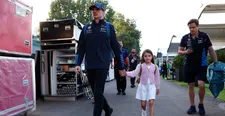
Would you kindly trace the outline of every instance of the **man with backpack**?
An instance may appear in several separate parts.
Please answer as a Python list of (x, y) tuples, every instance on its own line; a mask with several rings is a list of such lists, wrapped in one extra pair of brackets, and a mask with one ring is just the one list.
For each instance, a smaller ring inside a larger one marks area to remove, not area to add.
[[(138, 64), (140, 60), (139, 56), (136, 54), (136, 49), (133, 48), (131, 51), (131, 54), (129, 55), (130, 67), (129, 71), (132, 71), (136, 69), (136, 67)], [(132, 88), (136, 87), (135, 86), (135, 77), (130, 79), (131, 87)]]
[[(116, 80), (117, 88), (117, 92), (118, 90), (117, 95), (123, 94), (121, 95), (126, 95), (126, 92), (125, 92), (127, 84), (125, 83), (127, 83), (126, 76), (121, 76), (119, 73), (120, 67), (119, 69), (120, 65), (119, 62), (116, 58), (114, 61), (114, 71)], [(124, 62), (124, 63), (126, 70), (129, 70), (130, 67), (128, 55), (128, 51), (124, 48), (123, 47), (123, 42), (121, 41), (119, 41), (121, 52), (122, 50), (122, 54)]]
[(95, 100), (93, 116), (101, 116), (103, 108), (105, 112), (105, 116), (111, 116), (113, 110), (108, 104), (106, 99), (103, 94), (104, 92), (104, 88), (109, 68), (110, 62), (112, 59), (112, 50), (115, 56), (115, 57), (119, 62), (119, 72), (123, 77), (125, 74), (125, 68), (122, 53), (120, 49), (120, 46), (117, 40), (115, 32), (114, 26), (107, 22), (103, 19), (105, 10), (103, 4), (96, 2), (96, 3), (90, 6), (89, 8), (92, 12), (93, 17), (93, 21), (89, 24), (86, 24), (83, 29), (80, 35), (78, 46), (78, 50), (76, 56), (76, 65), (75, 70), (77, 74), (81, 71), (80, 68), (81, 63), (85, 55), (87, 73), (88, 75), (88, 79), (94, 93), (94, 102)]
[(186, 55), (186, 60), (184, 68), (185, 70), (185, 80), (188, 84), (189, 94), (190, 103), (191, 105), (187, 112), (189, 114), (193, 114), (197, 112), (195, 106), (194, 98), (195, 94), (194, 89), (196, 77), (197, 77), (199, 90), (199, 101), (200, 101), (198, 106), (200, 115), (205, 115), (205, 111), (203, 103), (204, 99), (205, 91), (204, 81), (206, 81), (206, 76), (208, 63), (207, 62), (207, 58), (208, 50), (214, 62), (217, 62), (217, 56), (213, 48), (211, 43), (210, 38), (207, 34), (198, 30), (199, 22), (197, 19), (191, 19), (187, 24), (190, 30), (190, 33), (183, 36), (180, 43), (180, 46), (178, 50), (178, 54), (181, 55)]

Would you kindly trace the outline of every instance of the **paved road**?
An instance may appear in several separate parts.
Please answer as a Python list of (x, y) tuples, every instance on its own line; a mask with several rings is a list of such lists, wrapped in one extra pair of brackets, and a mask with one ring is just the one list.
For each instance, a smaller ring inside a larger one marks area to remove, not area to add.
[[(160, 94), (157, 98), (156, 101), (155, 116), (187, 116), (186, 111), (189, 107), (187, 88), (182, 87), (171, 82), (165, 80), (161, 80), (161, 89)], [(77, 100), (79, 101), (73, 102), (39, 102), (37, 105), (37, 110), (27, 115), (30, 116), (92, 116), (93, 105), (92, 105), (90, 100), (82, 99)], [(135, 99), (136, 88), (130, 88), (129, 80), (128, 79), (127, 94), (126, 96), (119, 95), (121, 96), (116, 95), (116, 90), (115, 81), (107, 82), (106, 84), (105, 95), (108, 100), (109, 104), (114, 108), (114, 111), (112, 116), (140, 116), (140, 112), (141, 110), (139, 101)], [(207, 115), (205, 116), (225, 116), (225, 110), (218, 108), (219, 103), (223, 103), (222, 102), (206, 96), (205, 102), (205, 106)], [(198, 103), (198, 99), (196, 96), (196, 103)], [(196, 116), (198, 116), (197, 113)]]

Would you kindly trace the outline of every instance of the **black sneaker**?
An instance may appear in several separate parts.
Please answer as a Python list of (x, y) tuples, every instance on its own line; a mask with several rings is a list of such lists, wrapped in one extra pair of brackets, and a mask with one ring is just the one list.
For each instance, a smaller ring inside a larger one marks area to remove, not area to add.
[(122, 92), (118, 92), (117, 95), (120, 95), (121, 93)]
[(105, 116), (111, 116), (111, 115), (113, 111), (112, 107), (111, 109), (110, 107), (109, 109), (106, 113), (105, 111)]
[(199, 114), (201, 115), (205, 115), (205, 111), (204, 106), (203, 104), (199, 104), (198, 106), (199, 110)]
[(131, 88), (134, 88), (135, 86), (136, 85), (131, 85)]
[(124, 92), (122, 92), (122, 95), (126, 95), (126, 93)]
[(197, 112), (195, 106), (190, 106), (190, 107), (187, 112), (187, 114), (195, 114)]

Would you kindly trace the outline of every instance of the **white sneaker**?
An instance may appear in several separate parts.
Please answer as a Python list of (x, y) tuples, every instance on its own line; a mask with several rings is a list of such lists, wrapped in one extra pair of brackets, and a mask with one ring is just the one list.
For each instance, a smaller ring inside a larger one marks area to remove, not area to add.
[(142, 111), (141, 116), (147, 116), (146, 110), (141, 109), (143, 110)]

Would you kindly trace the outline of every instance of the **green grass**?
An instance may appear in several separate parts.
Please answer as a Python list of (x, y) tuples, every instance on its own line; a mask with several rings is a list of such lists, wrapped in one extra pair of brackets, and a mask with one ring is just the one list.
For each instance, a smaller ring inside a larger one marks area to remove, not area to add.
[[(221, 91), (217, 99), (224, 101), (225, 101), (225, 89), (222, 91)], [(172, 80), (172, 82), (184, 87), (188, 88), (188, 84), (184, 82), (180, 82), (175, 80)], [(206, 89), (205, 93), (206, 91), (206, 95), (208, 95), (212, 97), (214, 96), (212, 95), (210, 90), (208, 89), (209, 85), (210, 84), (205, 84)], [(197, 87), (194, 88), (195, 91), (199, 91), (199, 88)]]
[[(166, 78), (168, 79), (172, 79), (172, 76), (170, 75)], [(160, 76), (163, 80), (163, 76), (160, 75)]]

